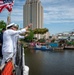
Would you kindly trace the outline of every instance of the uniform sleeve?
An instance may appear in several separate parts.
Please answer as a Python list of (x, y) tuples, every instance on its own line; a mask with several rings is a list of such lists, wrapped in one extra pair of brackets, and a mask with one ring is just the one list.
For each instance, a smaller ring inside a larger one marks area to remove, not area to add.
[(19, 35), (20, 40), (21, 39), (24, 39), (26, 37), (24, 36)]
[(9, 35), (13, 35), (20, 34), (26, 32), (26, 29), (20, 29), (22, 30), (13, 31), (15, 30), (10, 30), (8, 31)]

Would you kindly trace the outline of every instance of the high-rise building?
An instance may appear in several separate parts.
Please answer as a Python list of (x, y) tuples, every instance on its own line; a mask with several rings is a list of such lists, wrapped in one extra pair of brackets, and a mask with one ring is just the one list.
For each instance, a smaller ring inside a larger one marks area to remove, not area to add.
[[(41, 4), (41, 1), (39, 0), (26, 0), (25, 5), (23, 7), (23, 27), (24, 27), (30, 23), (32, 23), (33, 24), (32, 29), (39, 28), (43, 28), (43, 8)], [(38, 36), (37, 34), (37, 38), (40, 38), (39, 34)]]

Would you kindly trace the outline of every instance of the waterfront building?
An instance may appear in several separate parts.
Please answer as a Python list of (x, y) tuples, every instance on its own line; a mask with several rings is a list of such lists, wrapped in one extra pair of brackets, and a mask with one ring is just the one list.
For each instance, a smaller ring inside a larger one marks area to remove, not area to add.
[(45, 36), (46, 39), (49, 39), (50, 34), (51, 33), (47, 32), (42, 36)]
[(58, 39), (70, 40), (74, 40), (74, 32), (64, 32), (62, 33), (58, 33), (57, 38)]
[[(26, 0), (26, 1), (23, 7), (23, 27), (24, 27), (30, 23), (32, 23), (33, 24), (32, 29), (39, 28), (43, 28), (43, 8), (41, 4), (41, 1), (39, 0)], [(35, 35), (36, 38), (37, 36), (38, 40), (41, 36), (39, 35)]]

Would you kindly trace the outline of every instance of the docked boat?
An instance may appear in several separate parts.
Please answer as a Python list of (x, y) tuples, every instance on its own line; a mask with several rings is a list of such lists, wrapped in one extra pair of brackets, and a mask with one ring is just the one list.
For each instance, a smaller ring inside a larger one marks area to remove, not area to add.
[(74, 46), (65, 46), (64, 49), (70, 50), (74, 50)]
[(56, 47), (52, 49), (56, 50), (63, 50), (65, 48), (63, 47)]
[(46, 51), (50, 51), (54, 49), (52, 47), (48, 47), (48, 48), (45, 46), (43, 46), (39, 48), (38, 47), (34, 47), (34, 50), (39, 50)]

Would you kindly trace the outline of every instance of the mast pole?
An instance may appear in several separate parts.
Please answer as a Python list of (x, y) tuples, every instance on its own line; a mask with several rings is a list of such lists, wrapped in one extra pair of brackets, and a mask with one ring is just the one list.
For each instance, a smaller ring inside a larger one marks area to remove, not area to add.
[(8, 26), (11, 22), (11, 12), (8, 12), (7, 20), (7, 24)]

